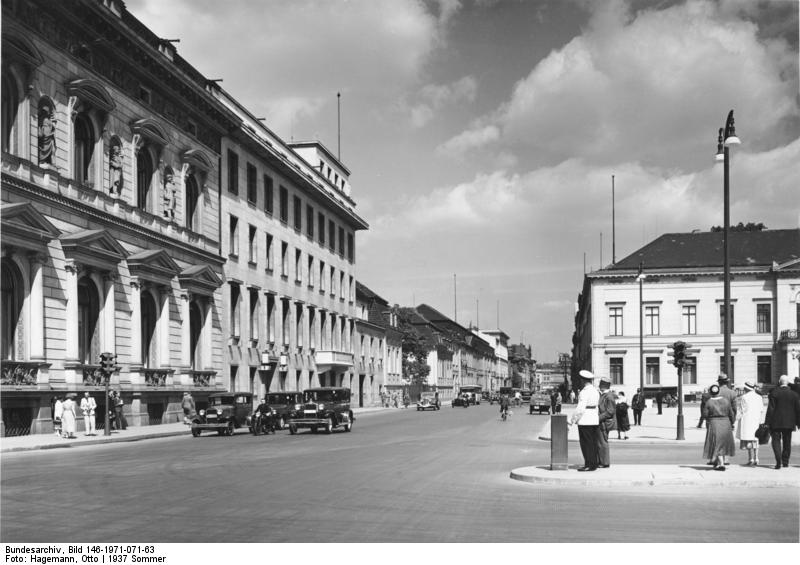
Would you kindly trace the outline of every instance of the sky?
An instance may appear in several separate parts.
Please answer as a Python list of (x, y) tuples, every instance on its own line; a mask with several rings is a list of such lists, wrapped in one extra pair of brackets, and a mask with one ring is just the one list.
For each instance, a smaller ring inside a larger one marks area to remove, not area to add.
[[(390, 302), (406, 306), (426, 303), (463, 324), (503, 330), (513, 342), (531, 345), (535, 359), (544, 363), (571, 349), (575, 307), (585, 273), (619, 260), (664, 233), (709, 229), (724, 222), (722, 167), (714, 164), (718, 131), (732, 108), (741, 145), (731, 153), (731, 222), (762, 222), (770, 229), (800, 228), (800, 86), (798, 82), (798, 2), (742, 0), (641, 1), (541, 0), (126, 0), (128, 10), (162, 38), (179, 38), (178, 53), (208, 78), (224, 78), (220, 85), (287, 141), (320, 140), (351, 170), (352, 198), (371, 229), (357, 234), (357, 279)], [(612, 247), (612, 174), (614, 183), (615, 239)], [(337, 93), (341, 93), (341, 130), (337, 130)]]

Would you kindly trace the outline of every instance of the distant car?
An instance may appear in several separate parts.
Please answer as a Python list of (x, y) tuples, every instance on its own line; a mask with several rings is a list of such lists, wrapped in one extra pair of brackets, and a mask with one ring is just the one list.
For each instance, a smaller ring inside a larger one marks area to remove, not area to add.
[(420, 400), (416, 403), (416, 407), (418, 411), (429, 410), (440, 410), (440, 404), (437, 393), (421, 393)]
[(456, 396), (451, 402), (451, 406), (454, 407), (458, 406), (467, 407), (472, 403), (469, 393), (463, 393)]
[(533, 414), (535, 410), (541, 413), (549, 413), (551, 408), (551, 402), (549, 394), (543, 393), (536, 393), (531, 396), (529, 407), (529, 414)]
[(321, 387), (308, 389), (303, 392), (303, 403), (300, 409), (291, 411), (288, 423), (290, 433), (294, 435), (301, 428), (308, 428), (315, 434), (320, 427), (330, 434), (334, 429), (341, 427), (346, 432), (350, 432), (355, 419), (350, 406), (350, 396), (351, 392), (349, 388), (335, 387)]
[(266, 403), (276, 412), (276, 427), (279, 429), (284, 429), (290, 417), (291, 412), (302, 409), (303, 402), (303, 393), (300, 391), (286, 391), (282, 392), (271, 392), (266, 394)]
[(496, 392), (492, 392), (490, 395), (489, 400), (490, 404), (493, 404), (500, 401), (500, 394)]
[(483, 400), (490, 401), (491, 399), (491, 394), (493, 394), (489, 391), (483, 391), (481, 394), (481, 399)]
[(200, 436), (202, 431), (216, 431), (220, 435), (233, 435), (235, 429), (248, 426), (250, 417), (253, 411), (253, 394), (248, 392), (240, 392), (236, 393), (214, 393), (209, 396), (208, 407), (199, 411), (192, 421), (191, 428), (192, 435), (196, 437)]
[(532, 392), (527, 389), (523, 389), (519, 392), (521, 392), (522, 402), (526, 403), (530, 402), (532, 396)]

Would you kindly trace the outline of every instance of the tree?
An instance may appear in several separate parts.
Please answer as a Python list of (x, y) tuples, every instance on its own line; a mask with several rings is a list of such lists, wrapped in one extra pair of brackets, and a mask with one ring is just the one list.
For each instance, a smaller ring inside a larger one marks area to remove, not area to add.
[(427, 363), (428, 355), (432, 349), (432, 346), (425, 337), (419, 334), (411, 322), (409, 312), (405, 312), (401, 309), (398, 314), (398, 328), (402, 335), (402, 373), (404, 377), (410, 379), (411, 384), (424, 384), (430, 372), (430, 367)]
[[(757, 223), (749, 222), (746, 224), (739, 222), (737, 225), (728, 227), (731, 232), (749, 232), (762, 231), (768, 228), (761, 222)], [(712, 232), (720, 232), (724, 231), (724, 226), (712, 226), (710, 230)]]

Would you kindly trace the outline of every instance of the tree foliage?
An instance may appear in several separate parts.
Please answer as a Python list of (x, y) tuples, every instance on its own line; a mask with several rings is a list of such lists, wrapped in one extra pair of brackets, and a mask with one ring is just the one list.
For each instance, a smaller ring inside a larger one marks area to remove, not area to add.
[(411, 384), (424, 384), (430, 372), (430, 367), (427, 362), (428, 355), (432, 349), (432, 346), (425, 337), (417, 333), (414, 327), (411, 323), (409, 313), (400, 310), (398, 317), (398, 328), (402, 335), (402, 371), (404, 377), (410, 379)]
[[(750, 222), (746, 224), (739, 222), (737, 225), (728, 227), (731, 232), (749, 232), (762, 231), (768, 228), (761, 222), (758, 223)], [(724, 226), (712, 226), (710, 230), (712, 232), (720, 232), (724, 231)]]

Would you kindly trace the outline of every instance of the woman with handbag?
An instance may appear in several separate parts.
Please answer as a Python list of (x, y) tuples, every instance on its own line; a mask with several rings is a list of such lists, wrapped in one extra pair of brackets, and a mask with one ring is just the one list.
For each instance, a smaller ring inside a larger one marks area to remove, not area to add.
[(708, 422), (703, 454), (714, 466), (714, 470), (725, 471), (724, 457), (735, 455), (735, 444), (732, 429), (735, 422), (735, 412), (728, 399), (720, 394), (719, 386), (715, 384), (709, 388), (710, 396), (704, 408), (703, 414)]
[(740, 449), (747, 449), (749, 459), (748, 466), (756, 466), (759, 464), (758, 451), (759, 442), (756, 436), (756, 432), (762, 419), (762, 414), (764, 409), (762, 397), (756, 392), (755, 386), (751, 380), (744, 383), (745, 393), (739, 398), (740, 404), (740, 410), (737, 411), (737, 421), (736, 437), (740, 442)]

